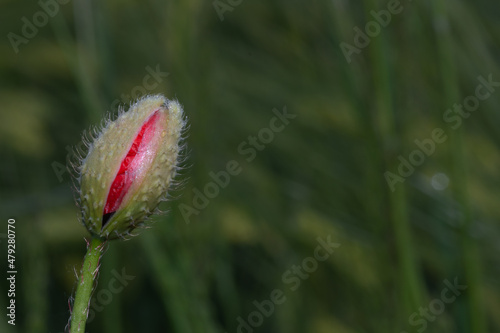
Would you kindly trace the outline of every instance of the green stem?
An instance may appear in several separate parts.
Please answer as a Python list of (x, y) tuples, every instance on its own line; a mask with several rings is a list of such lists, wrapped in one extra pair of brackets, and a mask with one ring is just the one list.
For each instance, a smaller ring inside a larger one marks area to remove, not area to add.
[(70, 333), (85, 332), (85, 326), (88, 314), (88, 309), (92, 292), (97, 278), (100, 265), (100, 259), (105, 249), (105, 240), (95, 237), (90, 241), (80, 274), (71, 316), (71, 324)]
[[(464, 144), (464, 125), (450, 134), (451, 150), (451, 175), (455, 182), (453, 193), (462, 213), (459, 221), (461, 227), (460, 234), (463, 257), (463, 262), (468, 289), (468, 300), (470, 324), (468, 331), (479, 333), (488, 332), (487, 323), (483, 301), (484, 297), (481, 292), (482, 276), (481, 272), (482, 268), (477, 242), (473, 238), (470, 231), (473, 223), (473, 214), (469, 198), (467, 167)], [(442, 74), (445, 100), (444, 108), (460, 100), (459, 80), (455, 55), (457, 50), (454, 45), (452, 30), (449, 23), (450, 3), (445, 1), (437, 1), (432, 3), (434, 22), (441, 22), (444, 28), (436, 29), (436, 34), (438, 38), (438, 64)]]
[[(422, 305), (426, 296), (426, 292), (423, 287), (418, 257), (415, 250), (408, 210), (408, 205), (405, 188), (401, 187), (393, 191), (387, 186), (390, 208), (390, 218), (395, 238), (395, 249), (398, 255), (399, 282), (402, 296), (405, 306), (403, 311), (405, 315), (414, 311)], [(395, 94), (394, 89), (391, 85), (393, 73), (390, 61), (386, 54), (386, 50), (391, 49), (391, 43), (386, 34), (381, 34), (370, 46), (371, 58), (373, 62), (374, 98), (376, 112), (375, 125), (382, 138), (382, 152), (386, 157), (387, 170), (396, 170), (398, 165), (394, 157), (393, 143), (398, 141), (396, 114), (396, 110), (394, 106)], [(377, 8), (379, 2), (374, 0), (365, 0), (366, 8)]]

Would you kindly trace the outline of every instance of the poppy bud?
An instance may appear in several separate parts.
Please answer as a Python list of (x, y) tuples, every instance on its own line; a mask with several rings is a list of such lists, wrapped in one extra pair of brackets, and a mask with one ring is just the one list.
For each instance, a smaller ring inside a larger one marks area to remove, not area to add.
[(80, 198), (81, 217), (83, 223), (92, 234), (106, 239), (125, 238), (135, 228), (142, 225), (149, 216), (156, 211), (160, 202), (166, 198), (167, 191), (176, 171), (180, 147), (179, 143), (185, 123), (182, 106), (176, 101), (170, 101), (160, 94), (143, 98), (130, 107), (128, 111), (120, 114), (116, 120), (107, 122), (101, 132), (90, 145), (88, 153), (79, 168)]

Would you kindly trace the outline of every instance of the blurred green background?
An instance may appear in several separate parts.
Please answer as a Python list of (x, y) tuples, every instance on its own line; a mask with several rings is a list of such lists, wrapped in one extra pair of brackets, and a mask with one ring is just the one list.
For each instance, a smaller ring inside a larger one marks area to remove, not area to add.
[[(2, 274), (0, 301), (4, 310), (7, 303), (7, 218), (16, 218), (16, 327), (9, 325), (3, 309), (0, 332), (63, 332), (69, 316), (68, 302), (76, 287), (75, 271), (81, 267), (87, 233), (77, 220), (70, 175), (65, 170), (70, 148), (79, 144), (82, 132), (100, 123), (106, 111), (115, 114), (119, 104), (126, 107), (143, 94), (162, 93), (184, 105), (190, 126), (186, 138), (186, 159), (171, 200), (161, 206), (168, 214), (156, 218), (153, 228), (126, 242), (113, 241), (102, 261), (101, 272), (92, 307), (87, 332), (287, 332), (341, 333), (368, 332), (500, 332), (499, 234), (500, 91), (494, 91), (469, 115), (450, 114), (447, 110), (476, 92), (479, 76), (500, 82), (500, 4), (494, 1), (418, 0), (396, 3), (392, 1), (250, 1), (93, 1), (75, 0), (66, 2), (2, 1), (0, 60), (0, 131), (2, 158), (0, 173), (2, 217), (0, 267)], [(178, 206), (183, 204), (194, 207), (195, 193), (211, 182), (210, 172), (219, 173), (233, 159), (243, 168), (203, 209), (185, 219)], [(284, 109), (296, 116), (279, 132), (255, 152), (252, 162), (238, 148), (269, 127), (272, 118)], [(391, 189), (384, 175), (387, 171), (397, 175), (401, 160), (411, 157), (420, 164)], [(447, 139), (428, 156), (417, 152), (416, 140), (429, 143), (433, 130), (441, 128)], [(346, 58), (340, 45), (368, 42), (354, 28), (364, 29), (376, 16), (388, 24), (371, 23), (368, 43)], [(320, 238), (340, 244), (326, 261), (311, 260)], [(284, 293), (280, 304), (268, 305), (276, 288)], [(467, 289), (452, 293), (446, 283), (465, 285)], [(388, 19), (389, 8), (402, 10)], [(146, 77), (157, 71), (156, 80)]]

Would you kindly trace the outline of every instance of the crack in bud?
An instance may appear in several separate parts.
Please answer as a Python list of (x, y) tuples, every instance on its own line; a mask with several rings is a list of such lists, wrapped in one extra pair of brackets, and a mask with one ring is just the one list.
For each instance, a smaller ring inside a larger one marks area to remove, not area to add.
[(157, 145), (152, 144), (155, 136), (156, 125), (160, 118), (160, 111), (156, 110), (143, 125), (133, 142), (131, 147), (122, 161), (116, 176), (109, 190), (105, 206), (103, 211), (102, 224), (102, 229), (119, 208), (124, 198), (134, 181), (139, 181), (147, 170), (152, 161), (152, 156), (154, 155)]

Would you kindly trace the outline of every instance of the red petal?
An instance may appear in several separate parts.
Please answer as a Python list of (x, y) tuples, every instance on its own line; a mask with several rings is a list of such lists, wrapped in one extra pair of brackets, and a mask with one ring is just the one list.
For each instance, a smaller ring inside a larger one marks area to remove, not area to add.
[(113, 213), (118, 209), (134, 180), (139, 176), (141, 163), (144, 161), (155, 132), (156, 123), (160, 117), (159, 111), (155, 111), (144, 124), (134, 140), (130, 149), (122, 161), (118, 172), (113, 182), (109, 191), (106, 203), (104, 208), (103, 215)]

